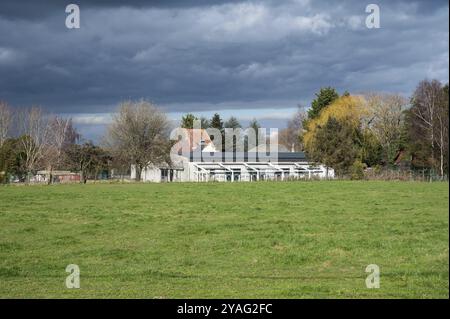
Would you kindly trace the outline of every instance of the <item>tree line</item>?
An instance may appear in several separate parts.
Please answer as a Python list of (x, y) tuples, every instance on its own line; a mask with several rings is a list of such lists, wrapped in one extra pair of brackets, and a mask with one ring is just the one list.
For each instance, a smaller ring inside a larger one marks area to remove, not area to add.
[(36, 106), (14, 110), (4, 102), (0, 102), (0, 183), (7, 183), (14, 179), (15, 181), (29, 183), (32, 177), (40, 170), (45, 170), (49, 184), (54, 181), (53, 172), (60, 170), (67, 170), (79, 173), (80, 177), (80, 183), (86, 183), (88, 179), (96, 179), (102, 173), (108, 174), (113, 170), (122, 175), (129, 172), (131, 163), (141, 169), (150, 163), (159, 162), (168, 158), (171, 144), (169, 140), (169, 121), (164, 113), (152, 104), (146, 101), (122, 102), (101, 142), (97, 145), (91, 141), (83, 139), (74, 126), (71, 119), (45, 113), (42, 108)]
[(0, 182), (7, 183), (13, 178), (20, 182), (28, 183), (34, 174), (39, 170), (47, 170), (49, 184), (53, 181), (53, 172), (57, 170), (69, 170), (79, 172), (81, 176), (81, 182), (86, 182), (88, 177), (95, 177), (99, 172), (108, 167), (110, 156), (105, 150), (89, 141), (81, 142), (81, 137), (73, 125), (72, 120), (58, 116), (47, 114), (39, 107), (26, 108), (14, 111), (4, 102), (0, 102)]
[(338, 176), (348, 176), (355, 179), (363, 178), (366, 167), (376, 170), (400, 167), (403, 161), (412, 170), (426, 170), (431, 174), (438, 176), (442, 179), (448, 177), (448, 152), (449, 101), (448, 83), (444, 85), (436, 80), (423, 80), (417, 86), (411, 97), (407, 99), (397, 94), (370, 93), (352, 96), (347, 92), (340, 96), (334, 88), (329, 87), (320, 89), (303, 119), (298, 141), (312, 160), (334, 168)]
[[(448, 176), (448, 124), (449, 120), (448, 85), (435, 80), (424, 80), (418, 84), (409, 100), (397, 94), (370, 93), (355, 95), (345, 92), (341, 95), (332, 87), (321, 88), (308, 109), (299, 106), (298, 110), (287, 123), (287, 127), (278, 133), (279, 143), (289, 150), (304, 151), (310, 160), (334, 168), (339, 177), (363, 178), (365, 169), (381, 170), (394, 167), (403, 161), (411, 168), (417, 170), (427, 170), (443, 178)], [(0, 182), (7, 183), (13, 178), (21, 182), (28, 182), (38, 170), (45, 170), (48, 175), (48, 183), (53, 183), (52, 172), (59, 170), (69, 170), (80, 173), (80, 182), (84, 183), (89, 179), (96, 179), (103, 171), (107, 174), (113, 170), (118, 175), (127, 175), (132, 164), (136, 169), (136, 179), (140, 180), (140, 172), (149, 164), (170, 163), (170, 150), (174, 142), (169, 139), (169, 133), (173, 126), (164, 111), (146, 100), (121, 102), (99, 145), (83, 139), (74, 126), (71, 119), (45, 113), (42, 108), (34, 107), (13, 110), (6, 102), (0, 102)], [(234, 115), (224, 122), (217, 112), (209, 119), (188, 113), (182, 117), (180, 127), (193, 128), (195, 119), (201, 122), (201, 128), (214, 128), (223, 133), (222, 145), (215, 145), (218, 150), (226, 151), (225, 129), (244, 128)], [(259, 134), (255, 145), (245, 145), (246, 150), (256, 147), (267, 137)], [(260, 125), (254, 118), (247, 127), (258, 131)], [(238, 136), (234, 136), (230, 145), (236, 150)]]

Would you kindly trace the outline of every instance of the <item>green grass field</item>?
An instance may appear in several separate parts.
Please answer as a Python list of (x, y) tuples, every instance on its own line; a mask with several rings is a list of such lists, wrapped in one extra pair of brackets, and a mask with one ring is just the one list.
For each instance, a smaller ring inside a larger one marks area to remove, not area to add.
[[(183, 184), (116, 184), (0, 187), (0, 298), (112, 298), (428, 298), (449, 298), (449, 210), (448, 183), (323, 181), (319, 182), (287, 182)], [(381, 270), (381, 288), (368, 290), (365, 285), (367, 264), (378, 264)], [(81, 271), (81, 289), (67, 289), (65, 285), (67, 264), (77, 264)]]

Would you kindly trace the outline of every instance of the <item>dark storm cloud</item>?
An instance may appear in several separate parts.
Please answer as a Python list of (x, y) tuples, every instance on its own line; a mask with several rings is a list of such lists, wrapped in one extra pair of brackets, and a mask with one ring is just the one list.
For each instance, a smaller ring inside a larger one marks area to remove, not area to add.
[(122, 0), (79, 0), (75, 1), (49, 0), (23, 0), (21, 1), (2, 1), (0, 12), (0, 16), (10, 19), (40, 19), (45, 16), (55, 14), (61, 11), (61, 8), (71, 3), (75, 3), (81, 7), (91, 9), (114, 8), (120, 7), (141, 8), (183, 8), (207, 6), (228, 3), (238, 3), (246, 0), (159, 0), (134, 0), (130, 1)]
[(74, 1), (81, 7), (81, 28), (76, 30), (65, 29), (65, 1), (21, 1), (2, 1), (0, 5), (0, 98), (16, 106), (39, 104), (54, 112), (63, 113), (84, 113), (111, 112), (120, 100), (146, 98), (164, 106), (166, 110), (182, 112), (223, 108), (237, 108), (294, 107), (299, 102), (306, 104), (320, 87), (330, 85), (337, 87), (341, 91), (359, 92), (373, 90), (410, 94), (417, 82), (426, 77), (448, 81), (448, 1), (378, 1), (381, 9), (381, 30), (368, 30), (364, 25), (366, 4), (360, 1), (226, 1)]

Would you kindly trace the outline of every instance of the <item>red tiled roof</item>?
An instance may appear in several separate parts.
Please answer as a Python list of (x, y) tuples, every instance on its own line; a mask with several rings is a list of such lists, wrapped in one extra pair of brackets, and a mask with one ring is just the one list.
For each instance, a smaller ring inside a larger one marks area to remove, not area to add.
[(203, 142), (205, 147), (206, 146), (212, 144), (212, 140), (211, 140), (209, 135), (205, 129), (184, 129), (186, 133), (185, 135), (187, 138), (181, 141), (182, 148), (189, 151), (190, 152), (198, 148), (199, 147), (201, 147), (201, 143)]

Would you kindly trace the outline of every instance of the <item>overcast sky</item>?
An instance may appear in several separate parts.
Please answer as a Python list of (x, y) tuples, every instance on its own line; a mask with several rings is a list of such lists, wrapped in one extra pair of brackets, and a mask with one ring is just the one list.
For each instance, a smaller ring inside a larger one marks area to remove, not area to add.
[[(232, 114), (245, 121), (253, 117), (281, 126), (299, 103), (307, 106), (320, 87), (333, 85), (340, 92), (347, 90), (353, 93), (368, 91), (394, 92), (409, 96), (419, 81), (427, 77), (449, 82), (449, 28), (448, 1), (310, 1), (306, 0), (228, 1), (105, 1), (71, 1), (81, 7), (81, 29), (67, 29), (65, 7), (70, 1), (34, 1), (1, 0), (0, 5), (0, 98), (15, 107), (40, 105), (51, 112), (73, 116), (85, 135), (95, 138), (121, 100), (145, 98), (157, 104), (175, 118), (186, 112), (209, 115), (217, 111), (227, 117)], [(381, 11), (381, 29), (369, 29), (365, 27), (366, 7), (370, 3), (377, 3)]]

